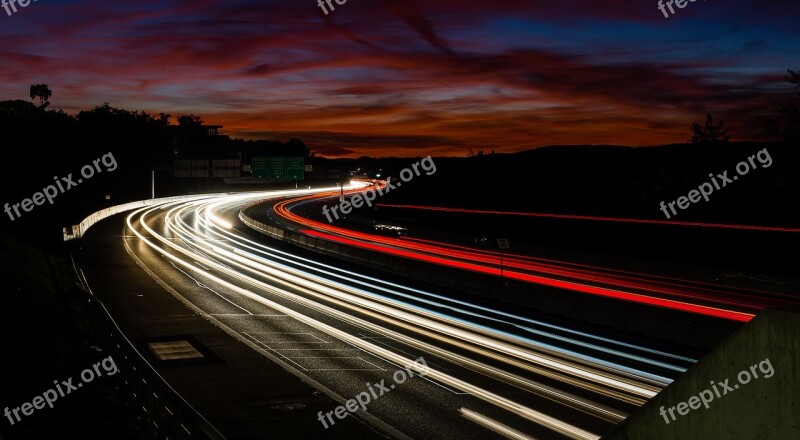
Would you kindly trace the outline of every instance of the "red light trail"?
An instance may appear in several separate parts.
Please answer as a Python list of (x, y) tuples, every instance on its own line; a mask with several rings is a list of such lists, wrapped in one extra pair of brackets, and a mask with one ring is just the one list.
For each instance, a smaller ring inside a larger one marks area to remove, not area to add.
[(711, 228), (758, 231), (777, 232), (800, 233), (800, 228), (775, 227), (769, 226), (747, 225), (693, 222), (622, 218), (560, 214), (482, 210), (475, 210), (455, 208), (409, 205), (393, 204), (376, 204), (376, 206), (387, 208), (419, 210), (438, 212), (449, 212), (454, 213), (530, 217), (543, 218), (613, 222), (647, 224)]
[[(789, 302), (781, 298), (762, 298), (772, 293), (745, 289), (725, 289), (713, 284), (619, 270), (513, 254), (503, 254), (503, 275), (510, 279), (551, 287), (698, 314), (743, 322), (749, 321), (757, 311), (767, 306), (779, 306)], [(435, 241), (412, 238), (398, 239), (351, 230), (312, 220), (291, 212), (290, 206), (300, 201), (330, 197), (339, 194), (334, 192), (284, 200), (274, 205), (274, 210), (280, 217), (306, 227), (300, 232), (306, 235), (361, 248), (445, 266), (496, 276), (500, 276), (498, 252), (479, 250)], [(531, 213), (530, 216), (575, 219), (680, 225), (687, 222), (672, 222)], [(794, 229), (722, 225), (729, 228), (762, 229), (770, 231), (794, 232)], [(435, 211), (462, 212), (456, 209), (428, 207), (410, 207)], [(471, 211), (467, 213), (506, 214), (499, 211)], [(389, 207), (407, 208), (403, 205), (381, 205)], [(530, 213), (512, 213), (509, 215), (527, 215)], [(714, 227), (710, 224), (697, 224), (707, 227)], [(346, 193), (362, 191), (353, 190)]]

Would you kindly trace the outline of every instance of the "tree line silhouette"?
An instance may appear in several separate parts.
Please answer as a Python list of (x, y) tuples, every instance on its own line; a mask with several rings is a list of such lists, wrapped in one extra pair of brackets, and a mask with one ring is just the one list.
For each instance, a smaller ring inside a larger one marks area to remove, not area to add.
[(242, 159), (254, 156), (291, 156), (314, 157), (312, 152), (299, 138), (286, 141), (234, 139), (224, 135), (210, 136), (202, 129), (204, 122), (200, 116), (193, 114), (178, 115), (176, 125), (170, 124), (172, 116), (165, 113), (152, 114), (144, 111), (133, 111), (114, 107), (107, 103), (71, 115), (60, 109), (48, 108), (53, 94), (47, 84), (37, 84), (30, 87), (30, 101), (20, 99), (0, 101), (0, 135), (8, 149), (20, 152), (22, 158), (39, 159), (37, 166), (52, 171), (63, 170), (66, 164), (79, 165), (87, 158), (111, 151), (129, 167), (170, 167), (174, 159), (205, 159), (228, 158)]

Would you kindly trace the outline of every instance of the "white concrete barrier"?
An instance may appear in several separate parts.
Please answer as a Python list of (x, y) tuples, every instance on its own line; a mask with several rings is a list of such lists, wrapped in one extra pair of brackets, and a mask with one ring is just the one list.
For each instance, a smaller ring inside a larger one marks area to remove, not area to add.
[(188, 195), (150, 199), (131, 202), (102, 209), (90, 215), (78, 224), (71, 227), (71, 231), (67, 228), (63, 228), (64, 241), (69, 241), (75, 239), (81, 238), (91, 226), (104, 219), (123, 212), (131, 210), (177, 200), (189, 200), (207, 198), (227, 195), (230, 193), (216, 193), (212, 194)]

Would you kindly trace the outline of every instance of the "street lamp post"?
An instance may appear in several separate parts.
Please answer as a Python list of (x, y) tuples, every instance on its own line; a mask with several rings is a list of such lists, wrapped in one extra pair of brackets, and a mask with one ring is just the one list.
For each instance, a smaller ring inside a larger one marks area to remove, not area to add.
[(509, 240), (506, 238), (498, 238), (497, 243), (500, 253), (500, 271), (501, 281), (505, 283), (504, 277), (503, 266), (503, 251), (510, 248)]

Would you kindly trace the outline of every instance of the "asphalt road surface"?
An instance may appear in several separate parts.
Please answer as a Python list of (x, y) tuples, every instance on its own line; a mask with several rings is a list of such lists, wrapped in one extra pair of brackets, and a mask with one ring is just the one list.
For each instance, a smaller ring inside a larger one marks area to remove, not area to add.
[[(309, 256), (258, 235), (238, 221), (238, 211), (249, 202), (276, 197), (316, 193), (323, 190), (294, 190), (229, 196), (163, 204), (110, 219), (85, 237), (87, 253), (79, 260), (98, 296), (113, 303), (118, 314), (170, 300), (184, 303), (172, 313), (194, 315), (226, 332), (231, 344), (259, 355), (227, 360), (225, 342), (218, 342), (215, 355), (242, 369), (269, 368), (296, 394), (311, 390), (325, 398), (290, 417), (300, 437), (285, 424), (277, 431), (279, 415), (259, 418), (252, 405), (237, 399), (236, 393), (216, 396), (189, 389), (187, 399), (201, 402), (195, 407), (224, 433), (236, 432), (231, 418), (240, 419), (246, 412), (251, 428), (263, 424), (264, 438), (340, 438), (362, 430), (382, 437), (423, 439), (552, 438), (597, 439), (687, 368), (696, 359), (564, 325), (475, 304), (439, 292), (348, 269), (321, 256)], [(101, 258), (132, 260), (127, 269), (149, 288), (146, 297), (131, 291), (134, 285), (121, 278), (112, 283), (102, 268)], [(177, 381), (199, 367), (184, 366), (167, 373)], [(264, 389), (263, 399), (273, 399), (285, 389)], [(169, 324), (171, 314), (158, 322), (179, 331), (181, 326)], [(335, 407), (358, 397), (363, 403), (350, 402), (350, 410)], [(253, 378), (252, 388), (262, 389), (261, 378)], [(136, 327), (135, 315), (120, 318)], [(119, 236), (108, 235), (115, 227), (123, 233)], [(220, 375), (219, 382), (233, 380)], [(242, 415), (235, 410), (241, 402)]]

